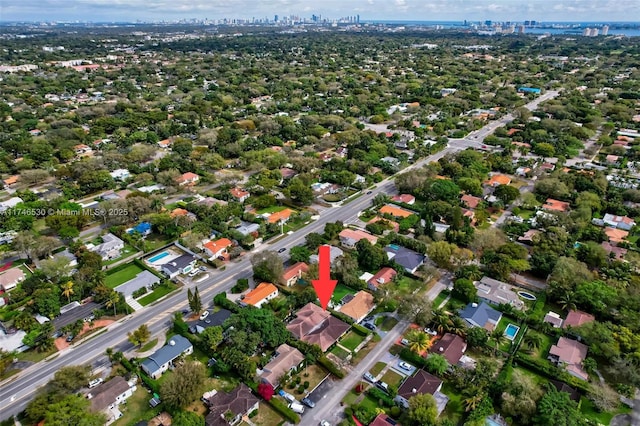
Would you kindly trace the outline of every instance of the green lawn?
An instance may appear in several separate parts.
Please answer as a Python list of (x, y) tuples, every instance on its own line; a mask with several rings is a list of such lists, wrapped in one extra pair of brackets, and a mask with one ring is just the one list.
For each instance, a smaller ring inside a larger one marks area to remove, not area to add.
[(351, 350), (352, 351), (361, 343), (364, 341), (365, 337), (362, 336), (357, 334), (352, 331), (350, 331), (340, 342), (340, 344), (346, 348)]
[(139, 386), (133, 394), (127, 401), (119, 406), (123, 416), (114, 423), (115, 426), (125, 426), (136, 423), (143, 420), (149, 420), (162, 411), (162, 406), (151, 409), (148, 402), (152, 395), (148, 393), (144, 387)]
[(153, 233), (144, 238), (144, 251), (147, 253), (154, 251), (172, 242), (174, 240), (158, 234)]
[(374, 334), (372, 339), (361, 349), (357, 352), (351, 360), (351, 365), (356, 365), (366, 357), (369, 353), (377, 344), (381, 339), (381, 338), (378, 334)]
[(432, 304), (432, 305), (434, 309), (439, 307), (442, 302), (449, 296), (450, 292), (447, 290), (442, 290), (434, 300)]
[(387, 364), (383, 362), (377, 362), (369, 371), (374, 377), (378, 375), (384, 368)]
[(258, 426), (266, 426), (279, 425), (284, 419), (267, 403), (262, 402), (259, 404), (258, 415), (251, 419), (252, 423)]
[(337, 302), (341, 300), (342, 298), (348, 294), (355, 294), (354, 290), (341, 284), (338, 284), (333, 294), (332, 299)]
[(580, 410), (584, 415), (588, 419), (592, 420), (604, 425), (609, 425), (613, 417), (618, 414), (622, 414), (631, 412), (631, 409), (625, 406), (621, 405), (616, 411), (612, 412), (599, 412), (592, 402), (588, 399), (586, 397), (582, 397), (580, 401)]
[(159, 286), (152, 292), (141, 298), (137, 300), (142, 306), (146, 306), (151, 303), (168, 294), (177, 289), (176, 285), (170, 282)]
[(330, 352), (339, 358), (343, 360), (345, 360), (350, 354), (346, 351), (343, 349), (337, 346), (335, 346)]
[(455, 424), (458, 424), (465, 414), (464, 405), (463, 407), (462, 400), (463, 400), (462, 396), (449, 382), (445, 382), (442, 387), (441, 392), (449, 397), (449, 401), (446, 406), (444, 413), (444, 416), (450, 420)]
[(148, 342), (139, 349), (138, 352), (145, 352), (150, 350), (157, 344), (158, 340), (157, 338), (154, 339)]
[(391, 370), (388, 370), (382, 377), (380, 380), (390, 385), (397, 386), (395, 387), (399, 386), (403, 378), (401, 375)]
[[(515, 342), (521, 337), (520, 334), (523, 328), (518, 323), (518, 321), (513, 318), (503, 315), (503, 316), (496, 328), (503, 334), (508, 324), (513, 324), (521, 328), (516, 335), (514, 341)], [(505, 341), (500, 345), (499, 349), (504, 352), (508, 352), (511, 348), (512, 341), (508, 340), (505, 336)]]
[(416, 280), (407, 276), (403, 276), (401, 279), (394, 283), (394, 287), (398, 293), (403, 294), (408, 294), (412, 293), (416, 290), (420, 289), (424, 284), (420, 281)]
[(286, 209), (288, 207), (282, 206), (270, 206), (272, 207), (265, 208), (257, 211), (257, 214), (273, 213), (281, 211)]
[(358, 398), (358, 396), (355, 392), (351, 391), (343, 398), (342, 402), (346, 405), (353, 405)]
[(121, 256), (117, 258), (107, 261), (103, 262), (103, 265), (110, 265), (115, 263), (131, 255), (137, 251), (134, 247), (126, 243), (125, 242), (123, 250), (121, 252)]
[(386, 316), (380, 327), (381, 330), (387, 332), (391, 330), (398, 323), (398, 319), (388, 316)]
[(114, 288), (136, 277), (136, 275), (143, 271), (143, 269), (134, 263), (131, 263), (121, 269), (118, 268), (113, 272), (108, 273), (105, 278), (105, 284), (110, 288)]
[(377, 401), (368, 396), (366, 396), (359, 405), (374, 410), (379, 407)]

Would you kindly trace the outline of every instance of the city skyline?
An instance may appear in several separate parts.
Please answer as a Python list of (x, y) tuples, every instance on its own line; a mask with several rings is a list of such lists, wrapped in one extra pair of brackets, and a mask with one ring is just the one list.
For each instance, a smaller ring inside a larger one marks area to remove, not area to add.
[(360, 15), (361, 21), (383, 20), (464, 21), (481, 21), (485, 20), (510, 21), (534, 20), (540, 22), (629, 22), (629, 11), (638, 6), (633, 0), (559, 0), (555, 1), (545, 0), (427, 0), (326, 0), (320, 3), (309, 0), (224, 0), (64, 0), (4, 0), (0, 8), (0, 21), (74, 21), (91, 22), (172, 21), (186, 19), (273, 19), (275, 15), (284, 16), (294, 15), (306, 18), (316, 15), (330, 20), (348, 16)]

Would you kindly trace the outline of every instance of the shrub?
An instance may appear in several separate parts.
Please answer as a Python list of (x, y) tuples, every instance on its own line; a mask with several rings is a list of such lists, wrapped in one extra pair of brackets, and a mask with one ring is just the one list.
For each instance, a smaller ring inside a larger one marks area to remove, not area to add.
[(248, 417), (251, 418), (255, 417), (256, 415), (257, 417), (258, 411), (257, 409), (249, 413)]
[(325, 356), (323, 356), (318, 359), (318, 363), (326, 369), (335, 376), (340, 379), (344, 378), (345, 374), (343, 371), (330, 360)]
[(309, 388), (310, 384), (309, 381), (305, 381), (303, 384), (303, 386), (305, 389)]
[(407, 348), (402, 348), (399, 354), (402, 359), (418, 367), (424, 367), (426, 362), (426, 361), (423, 357), (419, 355)]
[(141, 288), (137, 290), (132, 293), (133, 298), (137, 298), (147, 293), (147, 288), (145, 287), (141, 287)]
[(249, 288), (249, 282), (247, 278), (241, 278), (243, 279), (238, 279), (236, 284), (231, 288), (231, 292), (235, 294), (241, 293)]
[(366, 336), (365, 337), (369, 334), (369, 330), (362, 326), (358, 324), (354, 324), (352, 328), (353, 331), (362, 336)]
[(298, 415), (280, 400), (273, 397), (268, 403), (270, 404), (272, 408), (285, 418), (287, 420), (293, 423), (299, 423), (300, 419)]
[(387, 394), (381, 390), (375, 387), (371, 387), (366, 393), (373, 399), (377, 401), (382, 405), (387, 407), (391, 407), (395, 406), (393, 399)]
[(303, 385), (299, 385), (296, 391), (299, 394), (303, 394), (305, 390), (305, 387)]

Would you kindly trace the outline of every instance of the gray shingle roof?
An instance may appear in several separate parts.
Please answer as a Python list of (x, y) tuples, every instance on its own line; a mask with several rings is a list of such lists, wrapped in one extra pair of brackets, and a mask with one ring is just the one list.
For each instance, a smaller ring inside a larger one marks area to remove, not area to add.
[[(181, 354), (193, 345), (185, 338), (179, 335), (176, 335), (171, 337), (168, 343), (150, 356), (142, 364), (147, 371), (153, 372), (158, 370), (162, 365), (175, 359)], [(172, 346), (171, 342), (175, 342)]]

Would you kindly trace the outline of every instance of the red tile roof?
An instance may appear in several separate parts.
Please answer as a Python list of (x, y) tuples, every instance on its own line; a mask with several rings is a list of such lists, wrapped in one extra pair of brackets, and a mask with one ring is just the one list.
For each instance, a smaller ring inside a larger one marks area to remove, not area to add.
[(284, 271), (282, 278), (284, 281), (288, 281), (292, 278), (301, 276), (301, 274), (308, 272), (309, 266), (304, 262), (298, 262), (291, 266)]
[(255, 289), (246, 294), (242, 302), (249, 305), (256, 305), (272, 294), (278, 292), (278, 290), (276, 286), (270, 283), (263, 282), (258, 285)]
[(581, 311), (575, 310), (570, 310), (564, 322), (563, 327), (565, 328), (570, 326), (573, 327), (577, 327), (581, 325), (586, 323), (595, 321), (595, 317), (592, 315)]
[(368, 284), (376, 288), (380, 285), (388, 283), (392, 281), (397, 274), (395, 270), (389, 267), (384, 267), (377, 272), (372, 278), (368, 280)]
[(267, 220), (270, 223), (278, 223), (281, 221), (285, 221), (290, 218), (290, 217), (294, 212), (294, 211), (288, 208), (278, 212), (272, 213)]

